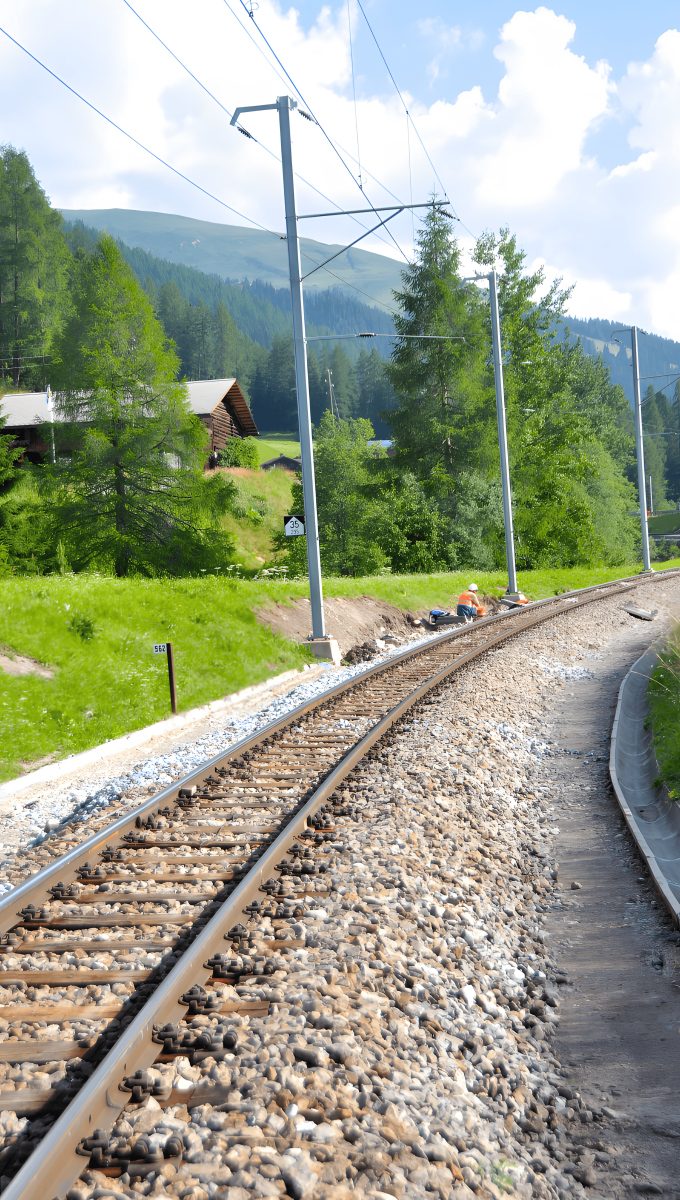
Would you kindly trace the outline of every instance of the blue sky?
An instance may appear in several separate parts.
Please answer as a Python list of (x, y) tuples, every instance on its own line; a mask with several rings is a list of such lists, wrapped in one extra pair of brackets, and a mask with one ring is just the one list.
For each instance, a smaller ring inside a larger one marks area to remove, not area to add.
[[(680, 37), (676, 4), (595, 5), (576, 0), (565, 6), (518, 7), (494, 1), (474, 9), (458, 4), (366, 0), (364, 8), (461, 222), (456, 228), (466, 253), (481, 230), (509, 224), (527, 253), (527, 265), (575, 286), (571, 311), (640, 325), (680, 339)], [(247, 217), (277, 234), (283, 225), (280, 174), (275, 121), (270, 113), (251, 117), (247, 124), (263, 145), (245, 140), (229, 127), (227, 115), (176, 63), (122, 0), (96, 4), (83, 0), (4, 0), (1, 23), (5, 30), (134, 137), (213, 195), (213, 200), (173, 174), (88, 109), (8, 40), (0, 36), (0, 97), (3, 139), (26, 149), (53, 204), (69, 208), (122, 207), (159, 210), (238, 225)], [(336, 6), (305, 0), (295, 8), (260, 0), (252, 23), (239, 0), (204, 0), (189, 7), (183, 0), (135, 0), (137, 12), (227, 108), (272, 100), (285, 89), (259, 30), (266, 36), (339, 149), (336, 155), (318, 129), (300, 120), (294, 125), (296, 165), (301, 176), (343, 208), (362, 204), (355, 161), (357, 125), (366, 193), (371, 203), (428, 198), (434, 175), (411, 130), (411, 171), (406, 118), (355, 0), (349, 0), (357, 102), (353, 103), (347, 0)], [(392, 224), (396, 242), (367, 238), (365, 247), (398, 257), (412, 253), (414, 223), (404, 215)], [(305, 226), (310, 237), (351, 241), (358, 228), (344, 217)], [(319, 194), (299, 183), (300, 209), (318, 211)]]

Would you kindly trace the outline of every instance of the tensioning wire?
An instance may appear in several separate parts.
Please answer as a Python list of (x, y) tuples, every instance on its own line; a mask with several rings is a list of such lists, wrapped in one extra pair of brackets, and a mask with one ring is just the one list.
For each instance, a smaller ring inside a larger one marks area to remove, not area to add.
[[(300, 98), (324, 137), (349, 175), (354, 185), (358, 187), (364, 197), (366, 195), (334, 142), (314, 113), (311, 107), (297, 86), (256, 21), (253, 13), (248, 10), (243, 0), (240, 0), (241, 5), (251, 18), (258, 31), (297, 94)], [(408, 264), (409, 260), (391, 232), (387, 231), (395, 246)], [(368, 203), (374, 208), (369, 198)]]
[(475, 239), (475, 236), (457, 215), (455, 208), (426, 148), (392, 72), (360, 0), (356, 0), (382, 60), (406, 113), (407, 119), (413, 128), (418, 140), (448, 203), (453, 208), (454, 213), (464, 229)]
[[(285, 79), (270, 60), (263, 49), (250, 32), (246, 24), (244, 25), (237, 13), (234, 10), (228, 0), (223, 0), (224, 4), (258, 51), (272, 71), (283, 84), (285, 88), (290, 84), (302, 99), (301, 95), (290, 77)], [(336, 143), (339, 149), (350, 158), (357, 163), (362, 173), (366, 175), (378, 186), (399, 203), (402, 203), (399, 197), (394, 193), (380, 180), (375, 176), (363, 165), (359, 164), (350, 151), (348, 150), (336, 139)], [(416, 213), (414, 217), (422, 223), (423, 219)], [(245, 10), (254, 22), (253, 14), (247, 9)], [(376, 233), (375, 236), (380, 240), (385, 240)], [(329, 202), (335, 204), (334, 200)], [(260, 33), (259, 27), (256, 25)]]
[[(221, 109), (231, 120), (232, 114), (166, 43), (137, 11), (128, 0), (122, 1), (144, 26), (148, 31), (173, 58), (178, 64)], [(299, 173), (294, 172), (299, 180), (336, 208), (341, 209), (340, 205), (303, 177)], [(280, 164), (281, 160), (279, 156), (251, 133), (249, 138)], [(243, 29), (255, 44), (257, 49), (261, 51), (250, 35), (248, 29)], [(272, 70), (276, 70), (269, 61), (265, 59)], [(278, 77), (285, 84), (285, 80), (276, 72)], [(363, 223), (353, 218), (364, 229)]]
[[(39, 66), (89, 108), (134, 144), (180, 178), (232, 213), (280, 240), (282, 235), (264, 226), (252, 218), (229, 205), (174, 167), (125, 130), (72, 87), (34, 55), (6, 30), (0, 26), (0, 32), (4, 35)], [(323, 267), (324, 271), (342, 283), (393, 312), (389, 305), (365, 292), (327, 268)], [(301, 250), (302, 254), (318, 267), (319, 264), (306, 252)]]

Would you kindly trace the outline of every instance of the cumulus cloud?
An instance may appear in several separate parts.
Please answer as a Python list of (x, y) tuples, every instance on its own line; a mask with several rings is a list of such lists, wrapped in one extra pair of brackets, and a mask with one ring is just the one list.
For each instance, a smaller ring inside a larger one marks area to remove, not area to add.
[(459, 25), (449, 26), (439, 17), (429, 17), (417, 21), (417, 27), (423, 38), (436, 44), (438, 52), (428, 64), (427, 69), (431, 88), (439, 79), (448, 77), (448, 61), (454, 53), (466, 50), (473, 51), (480, 49), (486, 40), (486, 36), (482, 29), (473, 29), (464, 33)]
[[(624, 318), (680, 339), (680, 224), (675, 199), (680, 193), (680, 33), (669, 29), (615, 80), (607, 62), (588, 62), (572, 50), (575, 23), (544, 6), (516, 12), (482, 53), (495, 55), (504, 72), (495, 96), (476, 85), (447, 100), (428, 101), (403, 89), (405, 100), (463, 224), (474, 233), (509, 223), (532, 260), (540, 259), (577, 286), (573, 301), (580, 314)], [(5, 0), (3, 26), (75, 88), (156, 153), (225, 202), (276, 233), (283, 223), (275, 114), (256, 114), (243, 121), (266, 149), (230, 130), (227, 117), (149, 34), (127, 8), (70, 0), (68, 25), (58, 0)], [(0, 41), (0, 91), (6, 139), (27, 149), (53, 202), (63, 207), (128, 207), (175, 212), (232, 224), (241, 220), (176, 177), (109, 126), (4, 39)], [(340, 158), (319, 129), (294, 118), (295, 160), (299, 174), (343, 207), (361, 207), (345, 5), (321, 8), (312, 28), (304, 28), (295, 9), (284, 9), (274, 0), (260, 0), (257, 21), (340, 151)], [(230, 111), (237, 105), (266, 103), (291, 90), (247, 16), (238, 22), (221, 0), (188, 9), (180, 0), (139, 0), (139, 12)], [(410, 140), (412, 176), (409, 180), (405, 113), (395, 93), (358, 91), (357, 112), (362, 171), (371, 203), (390, 203), (391, 198), (423, 200), (438, 183), (413, 133)], [(437, 44), (433, 62), (443, 75), (449, 57), (470, 52), (470, 36), (457, 27), (423, 18), (419, 36)], [(591, 137), (624, 126), (631, 152), (606, 168), (589, 148)], [(346, 218), (309, 224), (305, 232), (324, 241), (351, 240), (358, 230)], [(320, 196), (299, 182), (300, 210), (319, 211)], [(408, 254), (412, 221), (404, 216), (390, 226)], [(395, 245), (384, 235), (363, 245), (399, 257)]]

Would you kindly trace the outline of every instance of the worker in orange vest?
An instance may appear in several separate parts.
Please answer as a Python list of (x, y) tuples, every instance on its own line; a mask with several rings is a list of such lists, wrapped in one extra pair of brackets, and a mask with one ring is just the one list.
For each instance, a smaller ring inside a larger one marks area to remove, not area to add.
[(457, 615), (466, 617), (471, 620), (475, 617), (481, 617), (486, 616), (485, 608), (480, 602), (477, 597), (478, 586), (473, 583), (459, 597), (457, 607)]

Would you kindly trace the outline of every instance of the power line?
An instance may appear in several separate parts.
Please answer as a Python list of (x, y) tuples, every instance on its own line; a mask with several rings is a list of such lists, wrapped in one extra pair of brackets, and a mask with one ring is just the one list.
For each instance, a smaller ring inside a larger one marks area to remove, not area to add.
[[(281, 81), (285, 85), (290, 84), (303, 102), (308, 107), (311, 113), (311, 108), (294, 82), (292, 78), (288, 73), (271, 45), (255, 20), (254, 15), (245, 5), (244, 0), (239, 0), (258, 30), (265, 43), (279, 65), (286, 75), (286, 79), (284, 79), (273, 63), (268, 59), (261, 46), (256, 41), (248, 30), (247, 26), (243, 24), (238, 16), (234, 11), (228, 1), (229, 0), (223, 0), (223, 2), (237, 21), (241, 27), (258, 50), (267, 63), (270, 68)], [(315, 116), (314, 119), (336, 153), (337, 154), (339, 150), (346, 155), (356, 163), (362, 176), (365, 174), (375, 183), (389, 195), (399, 201), (399, 197), (385, 184), (368, 170), (361, 162), (359, 158), (355, 158), (353, 154), (336, 139), (331, 139), (329, 135), (325, 131), (323, 127)], [(423, 219), (416, 212), (415, 217), (422, 223)], [(463, 226), (472, 237), (476, 236), (463, 225)], [(407, 118), (414, 124), (407, 109)], [(446, 196), (446, 190), (440, 180), (440, 184)], [(433, 165), (433, 170), (437, 178), (440, 179)], [(349, 171), (347, 164), (343, 162), (344, 167)], [(351, 176), (355, 184), (357, 182), (353, 175)], [(392, 236), (392, 241), (396, 243), (395, 239)], [(460, 221), (460, 219), (456, 214), (456, 219)], [(375, 36), (371, 29), (372, 34), (375, 40)], [(399, 251), (403, 254), (400, 247), (396, 247), (401, 250)], [(375, 237), (380, 237), (376, 233)], [(425, 151), (425, 152), (427, 156), (427, 151)], [(340, 161), (343, 161), (341, 157)], [(447, 196), (447, 202), (449, 202)], [(403, 97), (402, 102), (403, 104)]]
[(356, 96), (355, 77), (352, 39), (350, 5), (350, 0), (347, 0), (347, 11), (348, 29), (352, 78), (352, 84), (357, 150), (357, 158), (359, 166), (359, 185), (363, 191), (363, 184), (361, 172), (360, 144), (359, 139), (358, 120)]
[(226, 114), (231, 120), (232, 114), (202, 82), (193, 73), (179, 58), (152, 28), (133, 7), (129, 0), (123, 0), (123, 2), (152, 35), (187, 73)]
[(358, 6), (362, 14), (390, 78), (406, 112), (408, 118), (413, 127), (417, 137), (434, 173), (437, 180), (442, 188), (445, 197), (448, 203), (453, 207), (445, 187), (420, 136), (401, 92), (392, 73), (375, 34), (362, 5), (361, 0), (357, 0)]
[[(47, 73), (119, 132), (176, 175), (229, 211), (280, 240), (282, 235), (271, 230), (224, 202), (168, 163), (121, 127), (68, 84), (7, 32), (4, 28), (0, 27), (0, 33), (2, 33)], [(324, 267), (325, 272), (342, 283), (393, 312), (385, 302), (376, 298)], [(317, 261), (307, 252), (301, 251), (311, 262), (318, 266)], [(328, 203), (335, 203), (331, 199)]]
[[(408, 120), (412, 126), (420, 144), (448, 203), (455, 210), (446, 188), (441, 179), (427, 150), (390, 68), (374, 31), (370, 23), (360, 0), (356, 0), (367, 26), (386, 69), (405, 110)], [(475, 236), (456, 214), (457, 218), (465, 230), (474, 238)]]
[[(160, 157), (115, 122), (67, 83), (0, 26), (0, 31), (40, 67), (88, 107), (119, 132), (170, 171), (232, 213), (280, 240), (282, 235), (265, 227), (255, 220), (224, 202)], [(325, 272), (341, 283), (397, 315), (395, 311), (385, 302), (371, 295), (326, 267), (322, 267)], [(301, 249), (301, 253), (317, 266), (321, 265), (308, 253)], [(335, 203), (331, 199), (328, 203)]]
[(217, 203), (231, 212), (261, 229), (276, 236), (281, 237), (252, 218), (242, 213), (214, 195), (167, 162), (120, 126), (67, 83), (7, 32), (4, 28), (0, 27), (0, 33), (2, 33), (47, 73), (109, 124), (166, 168)]
[[(295, 83), (263, 32), (255, 20), (254, 14), (247, 9), (244, 0), (240, 0), (241, 5), (251, 18), (255, 26), (295, 91), (318, 126), (321, 132), (356, 186), (365, 194), (352, 173), (350, 168), (343, 158), (338, 148), (315, 115), (311, 107)], [(392, 233), (388, 231), (392, 241), (407, 263), (408, 258), (397, 242)]]
[[(129, 0), (122, 1), (145, 27), (148, 31), (173, 58), (178, 64), (221, 109), (231, 120), (232, 114), (189, 68), (133, 7)], [(297, 178), (312, 190), (339, 209), (342, 207), (334, 201), (309, 181), (296, 172)], [(251, 134), (249, 138), (279, 163), (281, 162), (280, 156)], [(257, 49), (261, 52), (260, 48), (249, 33), (247, 29), (241, 26), (255, 44)], [(277, 75), (285, 85), (286, 81), (276, 71)]]
[[(270, 60), (263, 49), (250, 32), (246, 24), (245, 26), (239, 16), (234, 10), (228, 0), (223, 0), (223, 2), (246, 35), (248, 37), (264, 60), (279, 80), (283, 83), (284, 87), (290, 85), (300, 94), (298, 90), (293, 83), (290, 77), (284, 78), (274, 64)], [(340, 142), (336, 142), (339, 149), (350, 158), (357, 163), (362, 174), (366, 175), (390, 196), (399, 202), (399, 198), (386, 185), (363, 166), (355, 159), (351, 152), (344, 147)], [(298, 178), (299, 178), (314, 190), (319, 191), (317, 189), (296, 172)], [(385, 241), (379, 234), (374, 234), (378, 240)], [(246, 9), (249, 15), (253, 20), (253, 13)], [(422, 222), (422, 219), (417, 213), (415, 218)], [(261, 32), (257, 24), (258, 32)], [(332, 200), (328, 202), (335, 204)], [(340, 204), (335, 206), (340, 208)]]
[[(193, 73), (140, 15), (127, 0), (122, 0), (126, 5), (152, 35), (201, 88), (206, 92), (231, 119), (233, 115)], [(348, 281), (344, 280), (333, 272), (321, 267), (311, 255), (301, 249), (301, 254), (318, 268), (323, 269), (334, 278), (350, 287), (378, 304), (382, 305), (395, 315), (395, 310), (391, 309), (386, 303), (372, 296)], [(297, 177), (309, 188), (340, 210), (340, 205), (296, 172)], [(268, 154), (280, 163), (280, 157), (251, 134), (250, 138)], [(226, 5), (259, 52), (263, 53), (261, 49), (233, 11), (228, 3), (224, 0)], [(265, 57), (268, 64), (286, 86), (286, 82)], [(365, 228), (362, 222), (358, 221), (353, 217), (356, 223)]]

